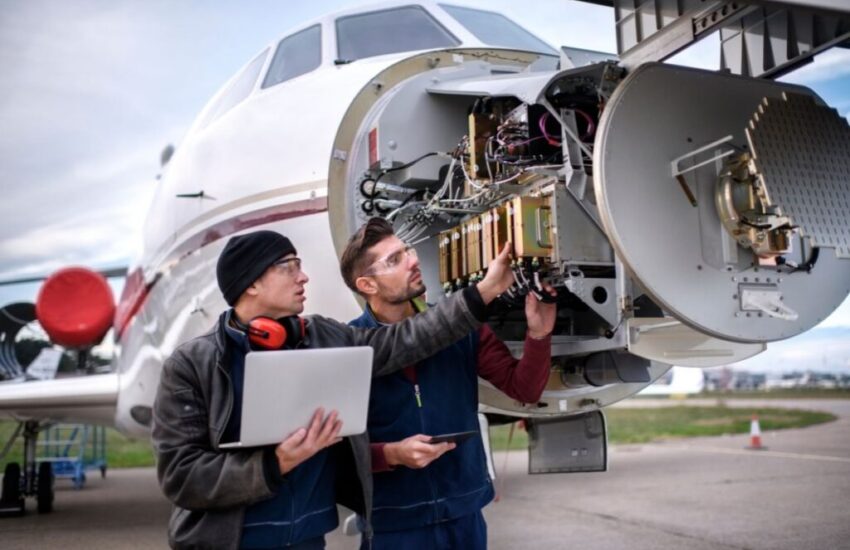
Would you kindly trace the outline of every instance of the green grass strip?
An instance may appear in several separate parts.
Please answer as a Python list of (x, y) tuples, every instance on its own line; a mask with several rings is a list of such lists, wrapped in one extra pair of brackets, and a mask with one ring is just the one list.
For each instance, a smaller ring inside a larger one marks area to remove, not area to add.
[[(126, 437), (113, 428), (106, 428), (106, 455), (108, 468), (143, 467), (153, 466), (155, 462), (153, 451), (149, 440), (133, 440)], [(23, 454), (23, 439), (21, 435), (7, 456), (0, 463), (0, 468), (5, 468), (5, 464), (9, 462), (21, 462)], [(18, 426), (16, 422), (2, 421), (0, 425), (0, 451)], [(75, 457), (78, 453), (79, 446), (75, 445), (70, 447), (68, 454)], [(91, 457), (91, 453), (86, 453), (86, 458)], [(38, 455), (41, 456), (41, 448)]]
[[(643, 443), (660, 440), (677, 438), (749, 433), (751, 414), (758, 414), (762, 431), (803, 427), (834, 420), (836, 416), (826, 413), (793, 409), (765, 408), (760, 409), (719, 407), (674, 406), (655, 408), (610, 408), (605, 410), (608, 427), (609, 442), (613, 444)], [(109, 468), (136, 467), (146, 467), (155, 465), (152, 448), (148, 440), (130, 440), (113, 429), (107, 429), (107, 463)], [(506, 450), (508, 443), (509, 425), (491, 427), (491, 443), (494, 451)], [(526, 431), (516, 427), (510, 445), (510, 449), (525, 449), (527, 445)], [(4, 444), (15, 429), (16, 424), (12, 422), (0, 422), (0, 445)], [(22, 437), (0, 466), (5, 468), (5, 462), (22, 460)]]
[[(803, 427), (835, 420), (835, 416), (828, 413), (794, 409), (674, 406), (654, 408), (605, 408), (608, 430), (608, 439), (611, 444), (632, 444), (679, 438), (749, 433), (751, 416), (754, 412), (758, 415), (762, 431)], [(494, 451), (507, 449), (510, 425), (491, 427), (491, 444)], [(509, 449), (525, 449), (527, 445), (527, 432), (515, 428)]]
[(767, 390), (749, 390), (719, 391), (703, 392), (691, 397), (698, 398), (739, 399), (850, 399), (850, 388), (830, 388), (826, 389), (818, 388), (779, 388)]

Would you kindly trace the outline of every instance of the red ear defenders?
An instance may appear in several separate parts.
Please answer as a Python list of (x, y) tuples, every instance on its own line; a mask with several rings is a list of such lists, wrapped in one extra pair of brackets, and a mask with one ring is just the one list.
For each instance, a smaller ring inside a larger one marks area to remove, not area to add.
[(299, 346), (305, 339), (305, 320), (298, 316), (290, 316), (275, 320), (269, 317), (260, 316), (252, 319), (248, 324), (247, 334), (252, 348), (263, 350), (293, 349)]

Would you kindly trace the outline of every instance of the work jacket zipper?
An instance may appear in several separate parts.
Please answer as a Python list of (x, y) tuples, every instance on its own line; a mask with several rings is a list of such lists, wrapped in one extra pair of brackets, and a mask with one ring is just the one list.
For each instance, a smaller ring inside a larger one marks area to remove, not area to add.
[[(421, 433), (426, 433), (426, 429), (421, 396), (421, 391), (418, 382), (417, 365), (414, 365), (406, 369), (407, 379), (412, 382), (414, 387), (414, 395), (418, 406), (417, 410), (420, 422)], [(427, 466), (424, 470), (428, 483), (431, 496), (432, 506), (434, 509), (436, 519), (436, 504), (437, 498), (432, 476), (431, 472)]]

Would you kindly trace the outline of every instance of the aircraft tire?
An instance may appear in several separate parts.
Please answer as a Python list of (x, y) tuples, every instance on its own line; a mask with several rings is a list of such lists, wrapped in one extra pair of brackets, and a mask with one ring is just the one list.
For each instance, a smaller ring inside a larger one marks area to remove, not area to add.
[(19, 514), (24, 514), (24, 501), (21, 489), (21, 472), (20, 465), (16, 462), (12, 462), (7, 464), (4, 471), (2, 487), (2, 493), (0, 493), (0, 504), (6, 511), (16, 505), (19, 509)]
[(44, 514), (52, 512), (53, 508), (54, 492), (54, 477), (51, 464), (47, 462), (43, 462), (39, 465), (38, 472), (36, 497), (37, 499), (37, 509), (38, 513)]

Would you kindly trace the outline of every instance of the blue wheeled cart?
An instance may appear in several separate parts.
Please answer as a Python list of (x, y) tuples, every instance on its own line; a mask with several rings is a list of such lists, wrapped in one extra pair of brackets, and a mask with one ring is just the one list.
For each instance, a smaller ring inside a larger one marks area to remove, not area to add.
[(41, 448), (36, 461), (40, 464), (49, 463), (52, 467), (54, 478), (70, 478), (75, 488), (80, 489), (85, 485), (87, 470), (99, 469), (103, 478), (107, 471), (105, 428), (101, 426), (97, 426), (77, 424), (56, 424), (44, 430), (43, 437), (37, 444)]

